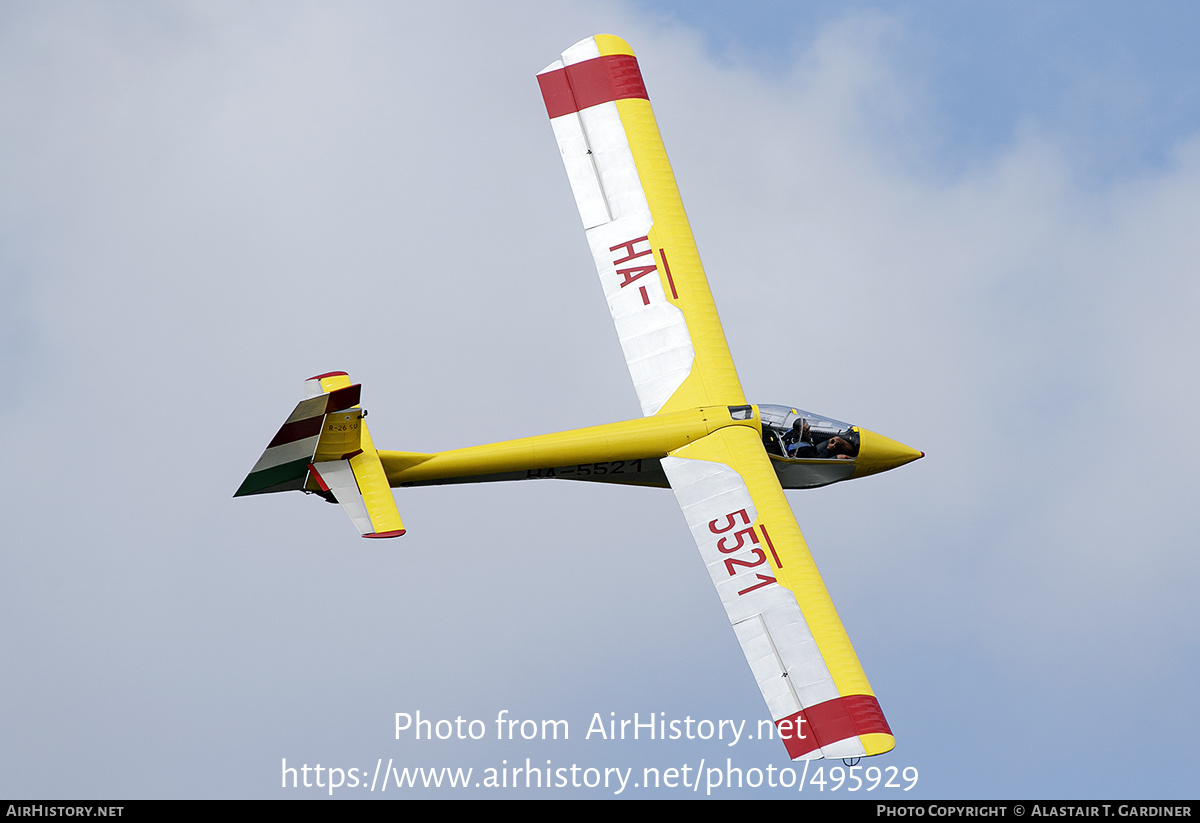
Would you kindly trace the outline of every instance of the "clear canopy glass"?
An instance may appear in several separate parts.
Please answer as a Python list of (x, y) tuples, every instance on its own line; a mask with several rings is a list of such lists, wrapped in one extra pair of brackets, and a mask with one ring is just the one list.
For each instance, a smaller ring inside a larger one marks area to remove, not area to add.
[(797, 460), (852, 460), (857, 456), (860, 442), (858, 434), (850, 424), (794, 407), (764, 404), (758, 406), (763, 426), (763, 444), (770, 455)]

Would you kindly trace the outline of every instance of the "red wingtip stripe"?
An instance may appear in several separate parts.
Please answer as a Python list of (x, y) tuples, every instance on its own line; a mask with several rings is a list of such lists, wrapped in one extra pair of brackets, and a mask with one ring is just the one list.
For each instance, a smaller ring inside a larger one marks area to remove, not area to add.
[(332, 371), (308, 378), (308, 380), (318, 380), (334, 376), (348, 376), (348, 373), (341, 371)]
[(795, 759), (823, 747), (848, 738), (866, 734), (892, 734), (875, 697), (870, 695), (848, 695), (815, 705), (775, 722), (777, 727), (787, 722), (788, 730), (781, 729), (781, 737), (791, 758)]
[(389, 538), (403, 536), (407, 530), (401, 529), (391, 531), (363, 534), (362, 537), (367, 538)]
[(615, 100), (636, 98), (649, 99), (636, 58), (632, 55), (620, 54), (603, 56), (537, 75), (548, 114), (551, 119)]

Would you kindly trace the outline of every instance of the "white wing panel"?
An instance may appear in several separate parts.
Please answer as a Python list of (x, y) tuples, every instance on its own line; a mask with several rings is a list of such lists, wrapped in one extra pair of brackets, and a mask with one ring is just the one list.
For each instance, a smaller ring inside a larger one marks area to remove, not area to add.
[(763, 622), (761, 615), (754, 615), (734, 625), (734, 629), (773, 720), (794, 714), (803, 708), (788, 679), (784, 675), (786, 671)]
[(599, 47), (594, 37), (588, 37), (570, 47), (561, 53), (562, 59), (562, 63), (566, 65), (571, 65), (593, 59), (600, 56), (600, 52)]
[(581, 121), (577, 115), (564, 115), (551, 121), (552, 126), (585, 230), (610, 221), (611, 217), (593, 158), (588, 146)]
[(612, 219), (618, 220), (624, 217), (641, 214), (650, 215), (649, 207), (618, 110), (614, 101), (584, 109), (578, 116)]
[(743, 478), (731, 467), (717, 462), (667, 457), (661, 461), (702, 557), (775, 720), (789, 716), (804, 707), (839, 697), (831, 676), (792, 592), (776, 584), (762, 549), (750, 538), (737, 538), (737, 533), (757, 521), (757, 513)]
[(684, 313), (667, 299), (648, 238), (651, 222), (650, 213), (644, 212), (600, 225), (587, 231), (587, 237), (616, 329), (644, 415), (655, 415), (690, 373), (695, 355)]

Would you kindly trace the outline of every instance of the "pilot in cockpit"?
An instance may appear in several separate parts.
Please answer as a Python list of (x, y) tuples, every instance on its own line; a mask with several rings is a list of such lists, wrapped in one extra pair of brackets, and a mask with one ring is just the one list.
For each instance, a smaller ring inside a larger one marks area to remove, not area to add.
[(785, 448), (789, 457), (794, 458), (809, 458), (818, 457), (817, 448), (813, 442), (808, 422), (803, 417), (798, 417), (794, 422), (791, 429), (783, 438)]

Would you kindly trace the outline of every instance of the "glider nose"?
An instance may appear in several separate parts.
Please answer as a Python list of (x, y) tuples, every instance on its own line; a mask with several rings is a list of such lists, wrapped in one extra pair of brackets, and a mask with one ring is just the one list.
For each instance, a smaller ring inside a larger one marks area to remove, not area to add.
[(891, 439), (865, 429), (857, 428), (860, 440), (860, 444), (856, 462), (855, 478), (886, 471), (903, 465), (923, 457), (924, 453)]

